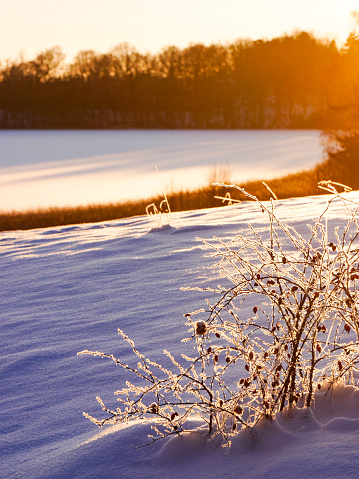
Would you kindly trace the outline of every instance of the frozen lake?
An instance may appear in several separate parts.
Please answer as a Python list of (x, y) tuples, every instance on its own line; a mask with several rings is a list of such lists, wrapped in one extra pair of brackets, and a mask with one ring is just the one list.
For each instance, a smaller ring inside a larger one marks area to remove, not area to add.
[[(163, 130), (86, 131), (0, 131), (0, 211), (33, 209), (40, 207), (78, 205), (97, 203), (116, 202), (128, 199), (145, 198), (166, 191), (194, 188), (208, 184), (213, 168), (228, 167), (232, 181), (238, 184), (250, 179), (268, 179), (314, 166), (321, 159), (322, 153), (319, 131), (305, 130)], [(157, 175), (155, 164), (160, 171)]]

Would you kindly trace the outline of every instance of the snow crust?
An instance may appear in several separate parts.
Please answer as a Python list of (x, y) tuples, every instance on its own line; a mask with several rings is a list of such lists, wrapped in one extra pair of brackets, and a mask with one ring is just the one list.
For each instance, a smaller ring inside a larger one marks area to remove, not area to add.
[[(101, 412), (95, 397), (99, 394), (107, 405), (116, 408), (115, 390), (120, 388), (129, 377), (111, 361), (87, 356), (77, 356), (77, 352), (86, 349), (98, 350), (113, 354), (129, 364), (136, 361), (129, 347), (116, 333), (119, 327), (132, 339), (140, 351), (166, 366), (165, 348), (178, 358), (182, 352), (190, 353), (191, 344), (179, 342), (188, 333), (183, 314), (204, 306), (205, 293), (179, 290), (183, 286), (215, 286), (219, 280), (218, 272), (211, 268), (215, 261), (196, 236), (209, 240), (215, 235), (225, 240), (246, 231), (249, 221), (257, 230), (265, 232), (267, 228), (265, 217), (253, 202), (244, 202), (239, 205), (174, 214), (169, 227), (156, 230), (145, 216), (95, 224), (86, 224), (26, 231), (0, 233), (0, 289), (1, 293), (0, 330), (2, 345), (0, 352), (0, 453), (1, 459), (0, 478), (126, 478), (130, 477), (213, 478), (223, 477), (246, 478), (358, 478), (359, 418), (359, 391), (353, 387), (339, 385), (328, 395), (323, 388), (318, 394), (312, 410), (298, 408), (283, 413), (272, 424), (264, 424), (255, 433), (241, 431), (228, 454), (216, 440), (209, 442), (205, 431), (195, 422), (196, 432), (136, 449), (148, 440), (151, 424), (142, 422), (99, 429), (82, 416), (83, 411), (100, 418)], [(304, 234), (308, 231), (307, 224), (312, 223), (324, 209), (327, 196), (276, 201), (277, 215)], [(347, 213), (336, 202), (328, 215), (329, 227), (344, 226)], [(349, 194), (359, 202), (359, 192)]]

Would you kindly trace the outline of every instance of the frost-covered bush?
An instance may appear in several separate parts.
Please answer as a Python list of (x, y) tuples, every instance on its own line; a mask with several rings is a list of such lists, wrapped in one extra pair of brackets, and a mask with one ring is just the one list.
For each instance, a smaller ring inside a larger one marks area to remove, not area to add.
[[(171, 369), (163, 367), (141, 354), (130, 339), (119, 329), (120, 334), (131, 346), (138, 359), (137, 367), (130, 367), (112, 355), (93, 351), (84, 351), (80, 353), (109, 358), (137, 377), (135, 381), (126, 383), (125, 387), (114, 393), (118, 396), (119, 408), (112, 410), (107, 408), (101, 399), (97, 398), (106, 415), (105, 419), (98, 420), (85, 413), (86, 417), (98, 425), (130, 421), (137, 418), (152, 420), (155, 433), (151, 441), (186, 431), (189, 418), (196, 416), (201, 420), (211, 436), (220, 435), (226, 445), (230, 445), (231, 437), (243, 428), (252, 428), (266, 420), (274, 419), (278, 413), (286, 408), (312, 406), (316, 389), (329, 390), (339, 381), (354, 384), (353, 374), (359, 359), (358, 285), (359, 277), (359, 231), (357, 217), (359, 206), (337, 191), (333, 183), (325, 182), (319, 185), (331, 194), (327, 207), (315, 224), (310, 225), (306, 238), (292, 227), (282, 223), (275, 213), (274, 203), (263, 203), (247, 194), (268, 217), (268, 229), (261, 234), (249, 225), (248, 234), (238, 236), (227, 243), (215, 237), (212, 243), (203, 241), (213, 252), (227, 286), (204, 290), (216, 296), (216, 302), (207, 300), (207, 307), (185, 315), (191, 336), (182, 341), (194, 341), (194, 353), (192, 357), (184, 354), (177, 360), (165, 350), (172, 363)], [(334, 200), (341, 200), (350, 218), (344, 229), (328, 230), (326, 214)]]

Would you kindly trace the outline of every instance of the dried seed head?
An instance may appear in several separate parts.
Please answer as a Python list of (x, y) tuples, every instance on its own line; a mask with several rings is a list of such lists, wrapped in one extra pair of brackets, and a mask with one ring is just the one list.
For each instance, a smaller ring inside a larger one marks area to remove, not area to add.
[(172, 422), (175, 418), (177, 416), (175, 415), (177, 414), (173, 413), (171, 414), (171, 418), (170, 418)]
[(241, 405), (237, 404), (234, 410), (235, 413), (239, 415), (241, 415), (243, 413), (243, 409)]
[(254, 355), (253, 351), (250, 351), (249, 354), (249, 360), (252, 361), (254, 357)]
[(344, 325), (344, 330), (348, 333), (349, 333), (351, 329), (349, 325), (347, 324)]
[(282, 257), (282, 263), (285, 264), (287, 263), (287, 261), (286, 257)]
[(207, 352), (209, 355), (212, 351), (212, 348), (210, 347), (208, 347)]
[(339, 359), (338, 362), (338, 368), (340, 372), (343, 368), (342, 363)]
[(156, 414), (159, 410), (158, 404), (157, 403), (153, 403), (150, 405), (150, 409), (151, 413)]
[(219, 338), (222, 336), (217, 332), (216, 331), (215, 335), (218, 339)]
[(322, 349), (320, 345), (319, 344), (316, 346), (316, 350), (320, 353), (321, 353)]
[(256, 314), (258, 310), (257, 306), (253, 307), (253, 313)]
[(322, 389), (321, 388), (321, 384), (319, 382), (317, 386), (318, 390)]
[(219, 357), (217, 356), (219, 355), (214, 355), (214, 361), (215, 363), (218, 362)]
[(206, 333), (207, 329), (207, 325), (205, 321), (198, 321), (195, 323), (196, 329), (196, 335), (204, 335)]

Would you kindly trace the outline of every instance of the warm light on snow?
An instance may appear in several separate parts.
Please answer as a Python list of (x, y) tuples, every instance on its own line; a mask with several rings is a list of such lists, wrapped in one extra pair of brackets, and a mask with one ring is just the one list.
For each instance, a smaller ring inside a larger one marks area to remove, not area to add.
[[(125, 372), (108, 360), (77, 355), (78, 350), (91, 349), (114, 353), (127, 364), (137, 364), (131, 349), (116, 333), (119, 327), (135, 341), (136, 347), (153, 360), (166, 365), (165, 348), (177, 359), (189, 344), (179, 342), (188, 334), (183, 314), (204, 307), (204, 294), (193, 291), (179, 291), (182, 286), (216, 286), (220, 280), (216, 271), (211, 268), (215, 260), (195, 237), (211, 240), (214, 235), (225, 240), (246, 232), (250, 221), (258, 232), (268, 229), (266, 218), (253, 202), (244, 202), (235, 206), (172, 214), (170, 228), (155, 230), (146, 216), (100, 223), (0, 233), (1, 348), (0, 363), (2, 383), (0, 396), (1, 412), (1, 473), (3, 477), (84, 478), (97, 477), (126, 479), (130, 477), (213, 478), (238, 476), (255, 479), (280, 477), (356, 478), (358, 474), (359, 420), (358, 389), (340, 384), (327, 395), (324, 386), (317, 394), (313, 410), (295, 409), (289, 414), (285, 412), (270, 426), (262, 427), (252, 439), (248, 433), (239, 433), (226, 457), (216, 442), (209, 442), (202, 431), (139, 449), (131, 448), (144, 444), (151, 432), (149, 423), (138, 422), (122, 427), (99, 430), (81, 415), (83, 411), (98, 416), (97, 394), (111, 407), (118, 407), (113, 391), (124, 386), (127, 377)], [(308, 223), (313, 223), (325, 207), (327, 198), (323, 196), (277, 201), (277, 216), (305, 235)], [(338, 225), (341, 229), (349, 218), (337, 202), (327, 215), (329, 227)], [(359, 201), (358, 192), (347, 195)], [(247, 307), (252, 314), (255, 303)]]
[[(322, 158), (318, 131), (119, 131), (37, 132), (2, 131), (0, 135), (0, 211), (23, 210), (53, 206), (77, 206), (86, 204), (116, 202), (130, 199), (145, 198), (161, 194), (164, 188), (167, 193), (180, 189), (186, 190), (208, 185), (214, 168), (228, 167), (232, 181), (239, 183), (251, 179), (268, 179), (314, 166)], [(157, 175), (155, 165), (160, 171)]]

